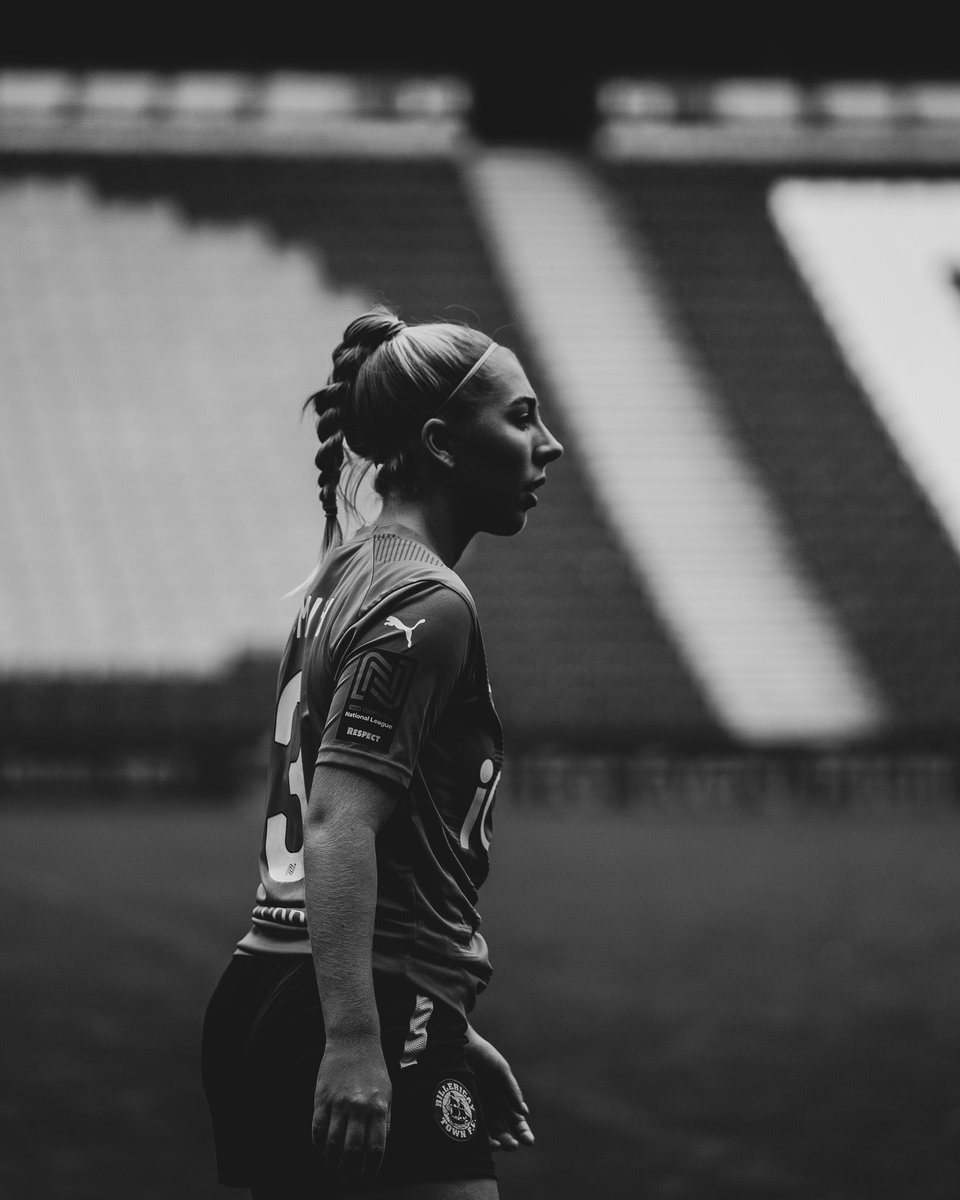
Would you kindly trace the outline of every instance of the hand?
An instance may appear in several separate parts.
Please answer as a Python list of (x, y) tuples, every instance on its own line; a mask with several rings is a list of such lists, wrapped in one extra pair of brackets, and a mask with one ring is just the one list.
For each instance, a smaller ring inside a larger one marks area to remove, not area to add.
[(381, 1166), (389, 1130), (392, 1089), (378, 1036), (365, 1036), (341, 1040), (328, 1039), (316, 1084), (312, 1133), (315, 1148), (324, 1155), (328, 1168), (345, 1180), (367, 1183), (375, 1177)]
[(476, 1075), (482, 1108), (486, 1119), (491, 1149), (515, 1150), (534, 1144), (534, 1137), (527, 1120), (529, 1109), (523, 1098), (518, 1084), (506, 1059), (497, 1049), (468, 1026), (467, 1060)]

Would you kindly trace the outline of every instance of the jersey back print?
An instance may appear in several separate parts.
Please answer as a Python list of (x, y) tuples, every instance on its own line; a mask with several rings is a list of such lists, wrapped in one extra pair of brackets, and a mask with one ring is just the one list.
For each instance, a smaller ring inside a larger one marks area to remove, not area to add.
[(268, 779), (268, 799), (252, 928), (237, 946), (241, 952), (310, 953), (304, 904), (303, 823), (316, 764), (331, 764), (367, 773), (397, 786), (398, 803), (377, 836), (378, 891), (373, 942), (373, 969), (405, 977), (421, 991), (467, 1012), (490, 977), (490, 968), (477, 910), (478, 890), (488, 872), (494, 800), (502, 762), (502, 730), (492, 699), (477, 612), (466, 585), (438, 556), (401, 525), (367, 527), (329, 555), (293, 626), (282, 658)]

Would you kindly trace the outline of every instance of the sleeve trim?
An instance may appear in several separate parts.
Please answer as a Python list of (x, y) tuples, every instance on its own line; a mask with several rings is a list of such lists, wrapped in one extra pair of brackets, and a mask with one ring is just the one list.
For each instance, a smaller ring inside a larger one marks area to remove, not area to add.
[(408, 786), (412, 777), (412, 771), (394, 761), (370, 754), (362, 749), (353, 749), (348, 746), (322, 746), (318, 752), (315, 765), (337, 766), (398, 784), (404, 788)]

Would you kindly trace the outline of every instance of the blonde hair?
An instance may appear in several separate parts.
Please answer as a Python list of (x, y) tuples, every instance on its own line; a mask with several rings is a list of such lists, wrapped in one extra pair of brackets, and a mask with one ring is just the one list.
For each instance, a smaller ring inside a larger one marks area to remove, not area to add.
[(467, 399), (485, 386), (483, 362), (495, 345), (488, 336), (463, 324), (435, 322), (408, 325), (387, 307), (379, 306), (351, 321), (333, 353), (333, 368), (326, 384), (307, 399), (303, 409), (314, 409), (319, 446), (315, 458), (325, 522), (319, 558), (310, 576), (289, 595), (310, 589), (326, 556), (343, 540), (338, 508), (341, 496), (349, 506), (352, 498), (341, 490), (341, 478), (348, 449), (351, 459), (362, 467), (376, 466), (375, 490), (382, 496), (415, 494), (420, 484), (419, 437), (423, 424), (453, 398)]

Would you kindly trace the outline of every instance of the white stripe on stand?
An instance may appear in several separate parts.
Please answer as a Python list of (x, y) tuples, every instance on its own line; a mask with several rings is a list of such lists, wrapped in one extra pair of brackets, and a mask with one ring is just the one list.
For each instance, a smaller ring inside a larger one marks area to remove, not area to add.
[(606, 192), (584, 165), (559, 153), (480, 152), (463, 167), (481, 221), (516, 309), (541, 356), (539, 364), (577, 442), (609, 521), (720, 718), (736, 734), (757, 741), (801, 737), (831, 738), (870, 732), (880, 721), (880, 703), (840, 628), (797, 562), (759, 479), (720, 419), (704, 378), (677, 333), (638, 239), (624, 227)]

